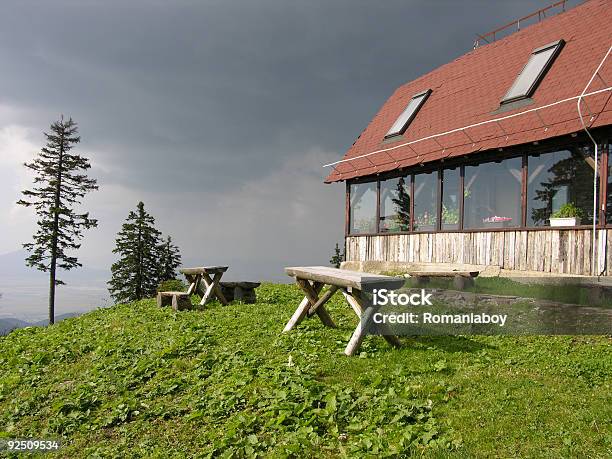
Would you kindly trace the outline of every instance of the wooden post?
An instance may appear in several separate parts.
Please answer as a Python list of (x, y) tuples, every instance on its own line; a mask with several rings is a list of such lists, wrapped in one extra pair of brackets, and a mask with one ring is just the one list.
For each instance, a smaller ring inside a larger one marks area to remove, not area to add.
[(312, 305), (308, 311), (308, 316), (312, 316), (317, 311), (319, 307), (323, 306), (335, 293), (339, 288), (336, 286), (332, 285), (318, 300), (315, 304)]
[[(311, 305), (309, 300), (306, 295), (302, 300), (300, 304), (288, 322), (282, 332), (288, 332), (299, 324), (306, 316)], [(317, 283), (312, 286), (317, 295), (323, 287), (323, 284)], [(302, 287), (298, 281), (298, 286)]]
[[(306, 297), (309, 301), (309, 306), (308, 310), (313, 309), (313, 312), (316, 313), (324, 324), (325, 325), (333, 328), (337, 328), (335, 324), (326, 310), (323, 305), (324, 302), (318, 305), (317, 304), (319, 301), (318, 294), (322, 288), (324, 284), (320, 283), (315, 283), (315, 284), (320, 284), (320, 287), (318, 291), (315, 290), (313, 286), (309, 281), (297, 278), (296, 281), (300, 287), (305, 293)], [(325, 301), (332, 297), (330, 294)], [(315, 309), (314, 306), (318, 306)]]
[[(363, 340), (367, 334), (370, 320), (375, 311), (375, 309), (367, 297), (360, 291), (354, 289), (350, 292), (343, 290), (343, 293), (348, 302), (360, 319), (360, 323), (355, 330), (350, 341), (345, 350), (345, 354), (351, 356), (358, 350)], [(401, 342), (397, 337), (390, 333), (382, 335), (385, 340), (394, 347), (401, 347)]]
[(368, 307), (361, 316), (360, 322), (354, 332), (344, 352), (348, 356), (353, 356), (359, 349), (367, 333), (367, 328), (373, 314), (373, 307)]

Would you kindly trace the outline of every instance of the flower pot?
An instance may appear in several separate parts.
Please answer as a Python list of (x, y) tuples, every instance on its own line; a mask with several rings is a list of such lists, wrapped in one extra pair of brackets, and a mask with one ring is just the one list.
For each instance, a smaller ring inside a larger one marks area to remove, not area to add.
[(571, 226), (575, 226), (580, 225), (580, 218), (578, 217), (567, 217), (565, 218), (550, 218), (550, 226), (552, 227)]

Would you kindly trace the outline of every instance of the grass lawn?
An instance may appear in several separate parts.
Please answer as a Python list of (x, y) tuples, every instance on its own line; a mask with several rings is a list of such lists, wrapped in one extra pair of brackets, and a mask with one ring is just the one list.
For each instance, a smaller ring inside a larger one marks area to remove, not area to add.
[(225, 308), (214, 302), (204, 310), (174, 313), (168, 308), (158, 309), (152, 300), (100, 310), (45, 328), (21, 329), (0, 339), (0, 435), (8, 438), (29, 437), (61, 438), (63, 445), (56, 457), (385, 457), (612, 457), (612, 342), (610, 337), (484, 337), (432, 337), (404, 338), (404, 348), (394, 351), (379, 337), (367, 337), (359, 357), (349, 358), (341, 354), (356, 324), (356, 317), (338, 294), (328, 306), (340, 329), (325, 329), (318, 320), (306, 320), (299, 328), (287, 334), (279, 333), (302, 297), (294, 286), (266, 284), (259, 288), (257, 305), (232, 304)]

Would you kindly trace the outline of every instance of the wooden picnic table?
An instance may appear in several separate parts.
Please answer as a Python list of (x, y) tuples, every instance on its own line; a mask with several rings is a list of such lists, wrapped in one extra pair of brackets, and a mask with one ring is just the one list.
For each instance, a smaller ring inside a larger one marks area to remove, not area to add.
[(215, 297), (223, 304), (227, 306), (228, 302), (223, 293), (220, 286), (220, 280), (224, 273), (228, 270), (228, 266), (210, 266), (206, 267), (184, 268), (179, 270), (185, 277), (190, 284), (187, 294), (201, 293), (202, 299), (199, 305), (205, 305)]
[[(404, 285), (405, 279), (387, 276), (320, 266), (311, 267), (291, 267), (285, 268), (286, 273), (290, 276), (295, 278), (297, 285), (304, 291), (305, 296), (282, 332), (287, 332), (294, 328), (306, 317), (311, 317), (316, 314), (324, 325), (336, 328), (335, 324), (324, 305), (337, 291), (341, 291), (348, 303), (360, 320), (344, 352), (348, 356), (355, 355), (367, 333), (367, 327), (364, 321), (371, 316), (374, 308), (370, 299), (367, 294), (376, 289), (397, 289)], [(395, 335), (382, 335), (392, 345), (398, 347), (401, 343)], [(330, 286), (319, 298), (320, 293), (325, 285)]]

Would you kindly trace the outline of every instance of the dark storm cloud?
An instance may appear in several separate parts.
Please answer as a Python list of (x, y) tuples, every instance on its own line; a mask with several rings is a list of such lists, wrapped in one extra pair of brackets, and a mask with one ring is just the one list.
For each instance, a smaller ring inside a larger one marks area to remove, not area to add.
[[(367, 1), (363, 0), (321, 1), (220, 1), (97, 1), (3, 2), (0, 26), (0, 104), (28, 108), (39, 115), (32, 121), (42, 127), (61, 112), (72, 115), (80, 124), (85, 147), (101, 153), (100, 161), (112, 167), (102, 181), (126, 183), (137, 188), (172, 186), (205, 191), (263, 177), (275, 170), (288, 154), (297, 154), (313, 146), (340, 154), (348, 147), (395, 87), (470, 50), (475, 32), (483, 32), (544, 5), (546, 1)], [(170, 169), (181, 181), (161, 180)]]

